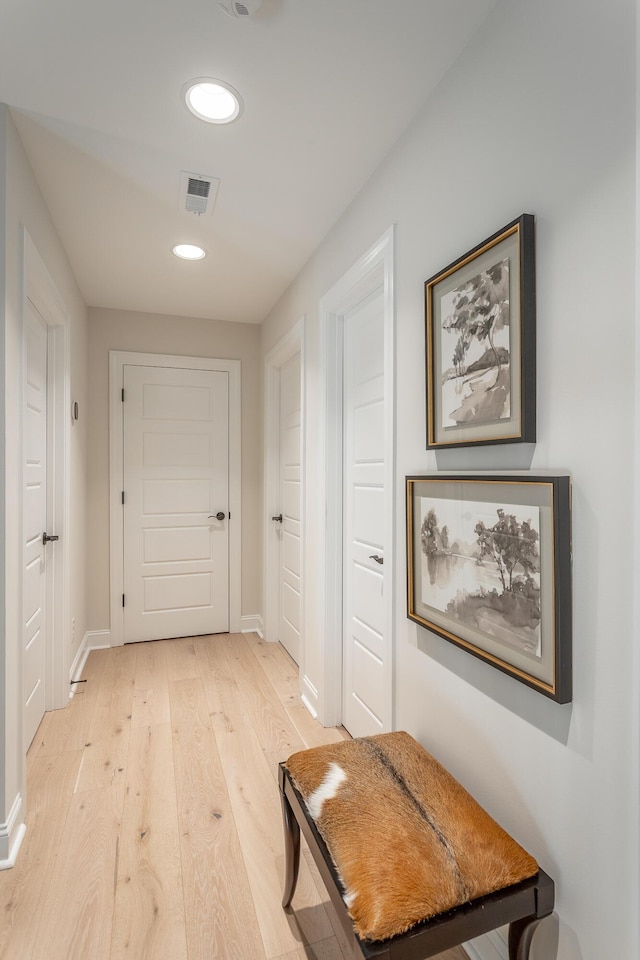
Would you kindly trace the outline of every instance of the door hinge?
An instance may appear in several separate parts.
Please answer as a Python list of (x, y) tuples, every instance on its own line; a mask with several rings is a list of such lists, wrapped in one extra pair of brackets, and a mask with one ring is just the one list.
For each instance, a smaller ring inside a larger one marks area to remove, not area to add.
[(123, 594), (122, 597), (122, 605), (124, 608), (125, 604), (125, 594)]
[(124, 402), (125, 398), (125, 392), (124, 388), (122, 388), (121, 393), (121, 401)]
[(123, 491), (122, 490), (121, 499), (122, 504), (126, 503), (125, 502), (125, 492)]

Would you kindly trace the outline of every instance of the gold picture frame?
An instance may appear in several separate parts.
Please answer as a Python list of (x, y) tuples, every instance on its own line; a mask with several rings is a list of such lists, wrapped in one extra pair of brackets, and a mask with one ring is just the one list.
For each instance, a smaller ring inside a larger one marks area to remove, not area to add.
[(571, 701), (571, 485), (569, 476), (451, 475), (435, 474), (406, 477), (407, 545), (407, 616), (413, 621), (561, 704)]
[(536, 309), (534, 216), (523, 214), (425, 282), (427, 449), (516, 442), (536, 442), (536, 354), (535, 331)]

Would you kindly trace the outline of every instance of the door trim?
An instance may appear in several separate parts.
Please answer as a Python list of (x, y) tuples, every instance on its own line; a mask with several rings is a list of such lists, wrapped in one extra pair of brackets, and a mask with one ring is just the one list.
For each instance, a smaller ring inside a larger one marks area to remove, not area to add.
[[(395, 343), (394, 274), (394, 229), (393, 225), (342, 277), (323, 297), (320, 303), (320, 366), (322, 373), (321, 413), (323, 424), (320, 462), (325, 462), (325, 472), (319, 478), (319, 503), (325, 515), (325, 522), (320, 531), (320, 543), (313, 546), (324, 559), (318, 589), (319, 622), (314, 632), (323, 642), (321, 677), (318, 690), (310, 685), (309, 698), (315, 696), (314, 711), (325, 726), (337, 725), (342, 721), (343, 635), (342, 610), (343, 573), (342, 565), (343, 523), (343, 326), (345, 314), (381, 285), (383, 289), (385, 368), (385, 487), (389, 504), (395, 504)], [(381, 718), (384, 730), (391, 730), (393, 723), (393, 636), (395, 605), (394, 574), (396, 563), (395, 536), (395, 510), (391, 507), (386, 518), (385, 539), (384, 591), (388, 599), (385, 624), (385, 661), (388, 665), (385, 681), (385, 702)]]
[[(48, 326), (48, 379), (47, 522), (51, 531), (61, 538), (48, 557), (46, 582), (49, 634), (47, 638), (45, 708), (49, 710), (63, 707), (69, 699), (68, 640), (70, 602), (70, 499), (69, 480), (71, 415), (69, 319), (62, 299), (28, 231), (24, 228), (23, 241), (25, 272), (24, 287), (21, 418), (24, 410), (24, 365), (26, 358), (24, 347), (27, 301), (31, 301)], [(21, 446), (20, 511), (23, 516), (22, 488), (24, 483), (24, 419), (20, 426)], [(19, 604), (22, 611), (23, 593), (21, 576)]]
[(241, 505), (241, 365), (240, 360), (235, 360), (116, 351), (109, 351), (109, 436), (110, 452), (109, 459), (110, 545), (110, 615), (111, 647), (124, 644), (124, 620), (122, 602), (124, 589), (122, 509), (123, 469), (123, 418), (121, 394), (123, 381), (123, 366), (131, 365), (204, 370), (229, 373), (229, 512), (233, 519), (229, 526), (229, 632), (241, 631)]
[[(305, 317), (302, 317), (265, 356), (265, 392), (264, 396), (265, 418), (265, 446), (264, 501), (263, 505), (264, 529), (263, 615), (264, 619), (265, 639), (270, 640), (278, 636), (279, 598), (279, 557), (280, 543), (271, 517), (280, 497), (279, 484), (279, 466), (280, 372), (282, 367), (300, 352), (301, 394), (301, 566), (300, 621), (302, 627), (304, 623), (304, 555), (305, 533), (304, 525), (305, 511), (305, 452), (306, 448), (305, 409)], [(301, 628), (299, 675), (304, 677), (305, 648), (304, 630)]]

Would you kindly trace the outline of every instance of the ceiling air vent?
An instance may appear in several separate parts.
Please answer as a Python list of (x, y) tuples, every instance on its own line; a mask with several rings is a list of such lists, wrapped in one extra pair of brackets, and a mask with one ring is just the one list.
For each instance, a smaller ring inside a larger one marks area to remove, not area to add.
[(220, 181), (218, 178), (181, 171), (181, 177), (179, 207), (180, 211), (195, 214), (199, 216), (212, 213)]
[(263, 0), (218, 0), (219, 6), (230, 16), (237, 18), (243, 18), (251, 16), (259, 9), (262, 4)]

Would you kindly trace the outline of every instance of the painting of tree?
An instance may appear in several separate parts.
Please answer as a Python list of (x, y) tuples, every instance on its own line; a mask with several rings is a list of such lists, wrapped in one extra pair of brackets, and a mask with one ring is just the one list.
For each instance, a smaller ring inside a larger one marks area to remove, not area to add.
[(442, 299), (442, 365), (443, 393), (442, 426), (499, 420), (510, 417), (511, 387), (509, 327), (510, 320), (509, 258), (504, 258), (453, 290)]
[(520, 579), (516, 578), (516, 583), (529, 579), (535, 570), (538, 557), (537, 547), (538, 535), (529, 521), (518, 522), (514, 514), (508, 514), (501, 507), (497, 511), (498, 519), (490, 529), (481, 520), (476, 524), (475, 531), (480, 549), (479, 564), (486, 558), (496, 563), (504, 593), (514, 591), (514, 574), (519, 566), (522, 572)]
[(422, 600), (457, 620), (536, 657), (540, 656), (540, 580), (539, 517), (537, 508), (506, 507), (499, 504), (470, 503), (462, 510), (456, 501), (425, 499), (422, 505), (421, 542), (423, 559), (422, 576)]

